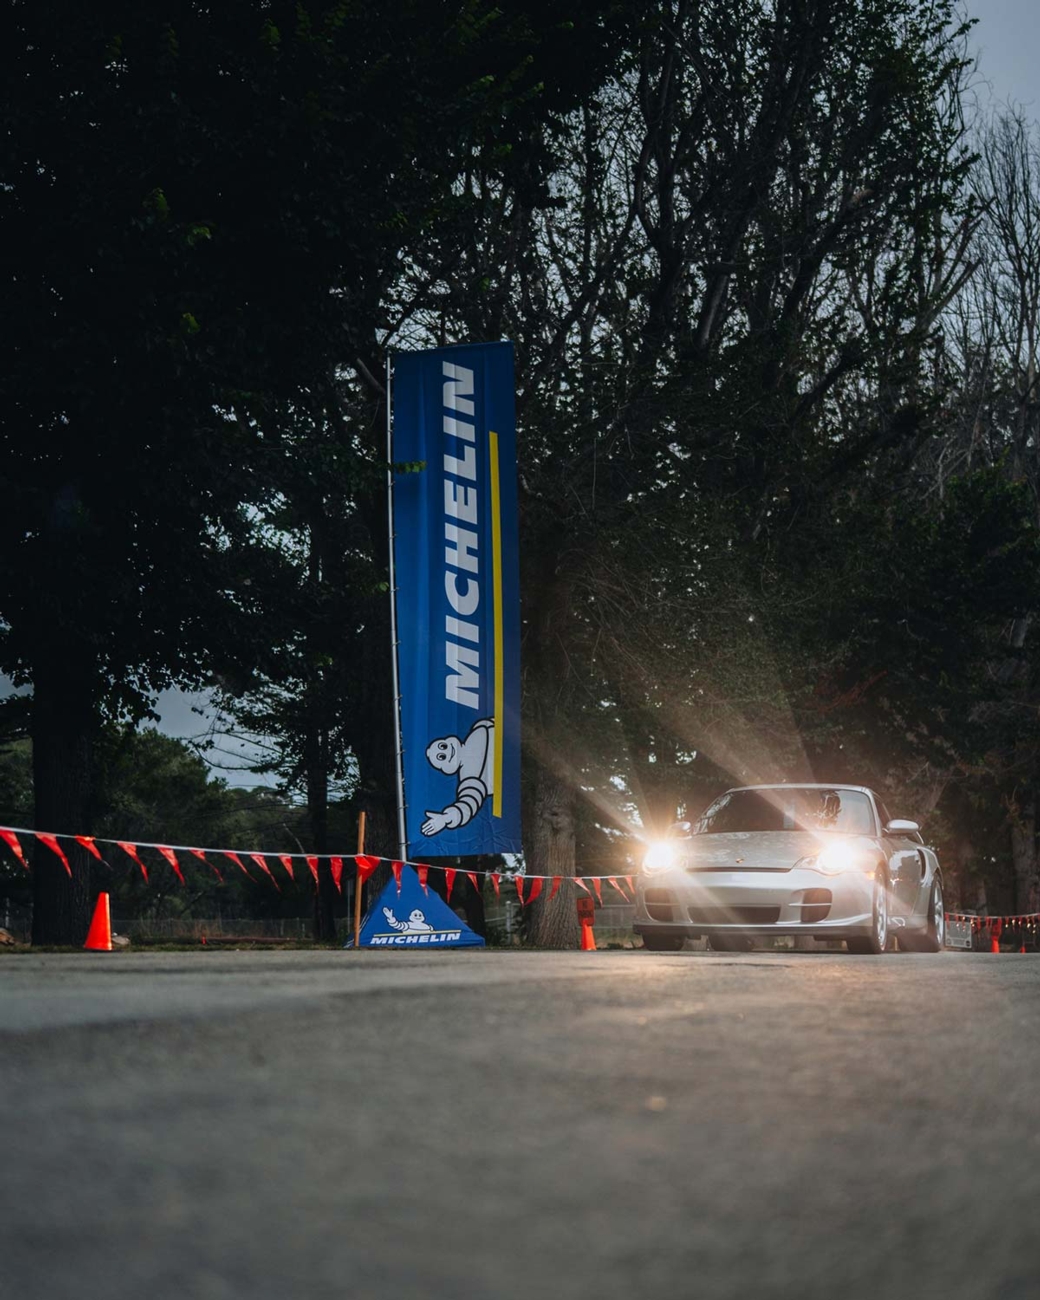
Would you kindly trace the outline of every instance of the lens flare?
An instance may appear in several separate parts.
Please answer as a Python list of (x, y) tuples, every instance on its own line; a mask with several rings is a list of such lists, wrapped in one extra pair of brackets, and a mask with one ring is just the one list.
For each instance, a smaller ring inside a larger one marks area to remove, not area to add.
[(643, 870), (649, 873), (666, 870), (675, 864), (677, 857), (675, 846), (667, 842), (660, 841), (651, 844), (643, 860)]
[(813, 869), (827, 875), (837, 875), (861, 867), (866, 859), (863, 850), (858, 844), (846, 841), (839, 841), (825, 846), (816, 854), (801, 859), (796, 865)]

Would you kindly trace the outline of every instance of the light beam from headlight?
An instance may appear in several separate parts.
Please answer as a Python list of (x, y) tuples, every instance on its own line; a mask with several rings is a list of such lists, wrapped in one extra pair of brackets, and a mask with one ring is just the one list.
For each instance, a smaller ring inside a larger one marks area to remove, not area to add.
[(651, 843), (644, 857), (642, 865), (643, 870), (648, 873), (661, 872), (673, 866), (677, 860), (677, 853), (674, 845), (664, 840)]

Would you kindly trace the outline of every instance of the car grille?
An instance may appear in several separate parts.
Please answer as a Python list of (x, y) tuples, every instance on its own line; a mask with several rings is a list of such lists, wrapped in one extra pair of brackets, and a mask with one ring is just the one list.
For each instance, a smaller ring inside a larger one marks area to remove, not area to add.
[(674, 918), (672, 897), (668, 890), (661, 889), (646, 889), (644, 896), (644, 900), (649, 917), (655, 921), (664, 922), (672, 922)]
[(770, 907), (738, 906), (730, 908), (708, 907), (698, 907), (690, 906), (688, 910), (690, 922), (708, 925), (764, 925), (776, 923), (779, 919), (780, 907)]
[(801, 921), (809, 923), (819, 922), (826, 919), (829, 913), (832, 901), (832, 892), (827, 889), (811, 889), (805, 891), (801, 907)]

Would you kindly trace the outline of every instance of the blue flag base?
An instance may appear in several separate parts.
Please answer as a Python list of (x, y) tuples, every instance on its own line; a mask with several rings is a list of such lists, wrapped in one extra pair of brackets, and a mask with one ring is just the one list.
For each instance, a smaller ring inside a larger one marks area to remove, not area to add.
[[(411, 948), (425, 950), (444, 947), (485, 947), (485, 940), (477, 934), (448, 907), (434, 891), (421, 885), (413, 868), (404, 865), (399, 889), (395, 880), (390, 880), (366, 915), (360, 930), (359, 947)], [(353, 947), (353, 939), (343, 946)]]

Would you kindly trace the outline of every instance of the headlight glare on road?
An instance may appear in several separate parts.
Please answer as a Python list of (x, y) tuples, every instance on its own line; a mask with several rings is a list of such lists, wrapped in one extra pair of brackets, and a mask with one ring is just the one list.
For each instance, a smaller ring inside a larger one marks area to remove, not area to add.
[(643, 871), (650, 873), (663, 871), (673, 866), (677, 859), (676, 849), (673, 845), (665, 841), (659, 841), (650, 844), (643, 860)]
[(863, 853), (856, 845), (841, 841), (824, 846), (819, 853), (801, 859), (795, 866), (805, 867), (818, 871), (826, 875), (837, 875), (857, 868), (863, 862)]

